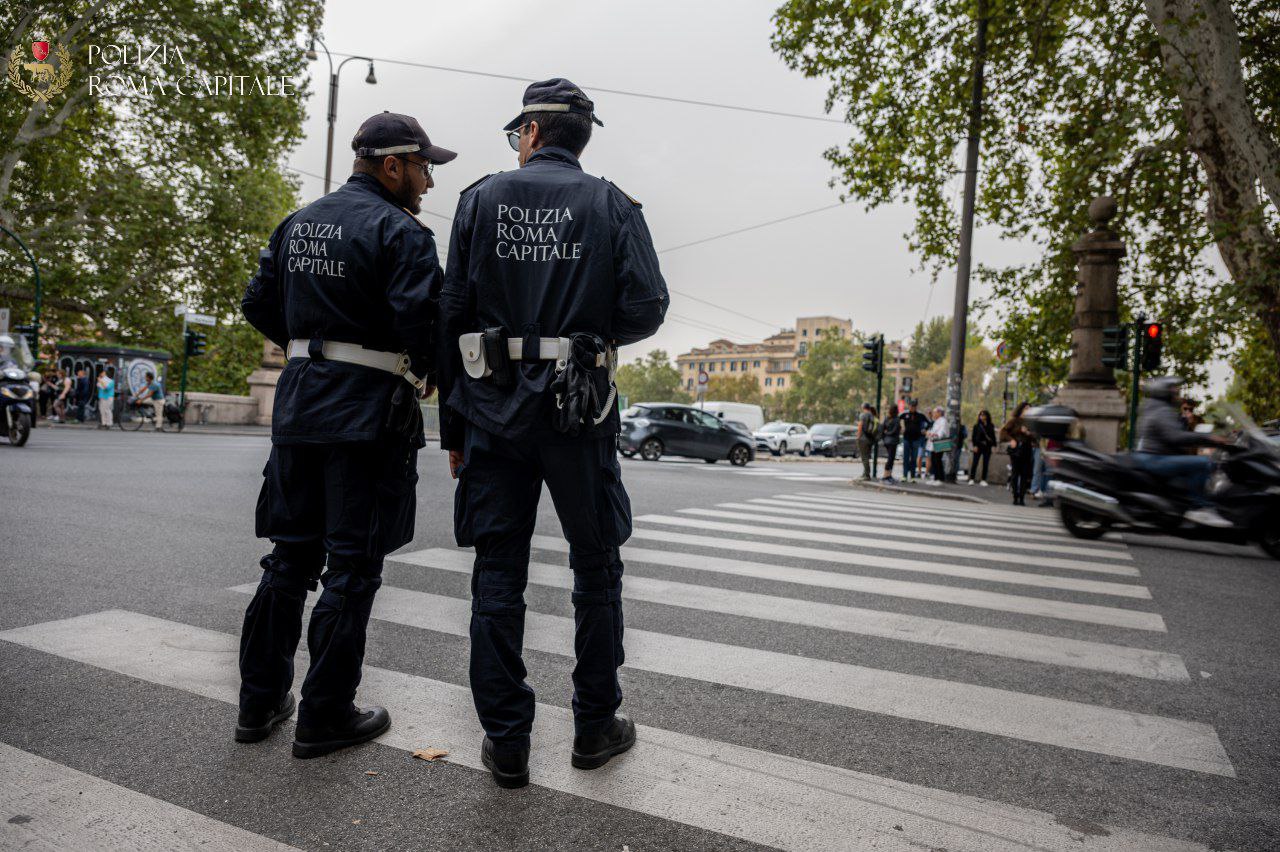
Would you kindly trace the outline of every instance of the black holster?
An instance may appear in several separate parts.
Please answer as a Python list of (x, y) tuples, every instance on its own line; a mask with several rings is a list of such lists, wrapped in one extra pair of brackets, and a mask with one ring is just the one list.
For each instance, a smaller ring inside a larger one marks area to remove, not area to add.
[(595, 379), (597, 369), (596, 364), (597, 356), (608, 351), (605, 342), (597, 335), (586, 333), (571, 334), (572, 344), (565, 368), (557, 373), (549, 388), (556, 396), (556, 408), (553, 415), (553, 426), (557, 431), (575, 438), (585, 426), (591, 426), (601, 411), (601, 395)]
[(505, 330), (500, 327), (491, 327), (484, 330), (482, 334), (482, 343), (485, 355), (485, 361), (491, 372), (489, 379), (493, 384), (499, 387), (506, 387), (512, 384), (513, 379), (511, 362)]
[(401, 379), (393, 392), (384, 426), (388, 433), (406, 440), (412, 446), (419, 448), (425, 445), (424, 425), (421, 407), (414, 388), (407, 382)]

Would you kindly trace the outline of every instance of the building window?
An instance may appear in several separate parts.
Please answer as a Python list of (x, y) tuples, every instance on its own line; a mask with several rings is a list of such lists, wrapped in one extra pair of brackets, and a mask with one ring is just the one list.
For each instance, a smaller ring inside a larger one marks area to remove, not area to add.
[(806, 328), (807, 329), (802, 329), (801, 334), (806, 337), (808, 336), (808, 329)]
[(807, 342), (800, 342), (798, 349), (798, 354), (803, 356), (803, 355), (807, 354)]
[(694, 385), (694, 383), (693, 379), (688, 379), (687, 382), (687, 389), (692, 390)]
[(735, 360), (734, 362), (730, 362), (730, 371), (736, 371), (737, 369), (737, 363)]
[(758, 369), (761, 365), (761, 361), (757, 360), (753, 362), (753, 367)]
[(771, 387), (774, 380), (770, 377), (766, 377), (765, 380), (765, 386), (767, 387)]
[(715, 362), (710, 362), (707, 368), (707, 372), (714, 372), (715, 370)]
[(797, 363), (798, 364), (798, 368), (802, 368), (804, 365), (805, 361), (804, 359), (800, 359)]
[(785, 377), (778, 377), (777, 382), (777, 387), (783, 387), (785, 384)]

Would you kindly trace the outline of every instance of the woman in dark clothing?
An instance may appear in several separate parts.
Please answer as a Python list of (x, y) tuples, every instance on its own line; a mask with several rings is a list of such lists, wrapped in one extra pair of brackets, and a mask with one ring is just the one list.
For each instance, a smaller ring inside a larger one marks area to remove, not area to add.
[(896, 404), (892, 404), (889, 409), (882, 425), (882, 443), (886, 450), (887, 458), (883, 479), (887, 481), (893, 481), (892, 472), (901, 435), (901, 423), (898, 418), (898, 408)]
[(1033, 470), (1035, 439), (1026, 426), (1021, 416), (1030, 403), (1023, 401), (1017, 407), (1013, 415), (1000, 431), (999, 440), (1010, 442), (1009, 451), (1011, 458), (1011, 475), (1010, 486), (1013, 496), (1013, 505), (1025, 505), (1024, 496), (1029, 486)]
[[(984, 409), (980, 412), (972, 431), (973, 455), (969, 479), (970, 485), (980, 482), (984, 486), (988, 477), (989, 463), (993, 448), (997, 442), (995, 428), (988, 411)], [(981, 460), (982, 472), (980, 479), (976, 476), (979, 460)]]

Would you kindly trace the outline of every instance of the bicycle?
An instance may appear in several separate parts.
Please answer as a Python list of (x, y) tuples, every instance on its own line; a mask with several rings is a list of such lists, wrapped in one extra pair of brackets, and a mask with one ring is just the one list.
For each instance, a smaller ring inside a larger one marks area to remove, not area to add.
[[(139, 431), (147, 420), (155, 425), (155, 412), (150, 400), (130, 400), (123, 405), (117, 420), (118, 427), (124, 431)], [(182, 432), (185, 425), (185, 413), (186, 405), (180, 406), (174, 403), (165, 402), (164, 408), (163, 421), (160, 425), (161, 430), (165, 428), (166, 423), (175, 427), (178, 432)]]

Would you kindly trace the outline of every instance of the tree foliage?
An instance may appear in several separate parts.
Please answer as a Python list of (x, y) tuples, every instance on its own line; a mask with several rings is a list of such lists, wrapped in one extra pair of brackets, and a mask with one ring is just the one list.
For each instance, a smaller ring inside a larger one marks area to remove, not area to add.
[(764, 395), (757, 378), (750, 374), (741, 374), (736, 376), (720, 375), (712, 376), (707, 387), (706, 396), (707, 401), (714, 401), (733, 402), (762, 405), (764, 401)]
[(951, 325), (950, 317), (938, 316), (918, 323), (912, 333), (908, 354), (908, 362), (913, 369), (918, 370), (930, 365), (942, 362), (949, 356)]
[[(1166, 361), (1189, 378), (1204, 379), (1208, 360), (1261, 333), (1275, 369), (1280, 356), (1280, 266), (1276, 252), (1280, 165), (1273, 131), (1280, 113), (1280, 71), (1274, 57), (1280, 26), (1272, 0), (1145, 0), (943, 0), (921, 4), (902, 0), (788, 0), (776, 11), (774, 47), (793, 69), (830, 80), (828, 109), (839, 105), (854, 130), (849, 143), (826, 152), (844, 196), (858, 198), (870, 207), (896, 201), (910, 202), (918, 212), (908, 243), (934, 275), (954, 266), (958, 243), (959, 145), (966, 136), (976, 15), (981, 11), (989, 20), (977, 220), (1006, 238), (1036, 242), (1038, 259), (1014, 267), (979, 266), (975, 273), (992, 288), (984, 315), (1019, 354), (1023, 376), (1045, 386), (1064, 379), (1069, 355), (1075, 262), (1070, 247), (1089, 227), (1086, 205), (1096, 194), (1112, 194), (1120, 204), (1116, 227), (1129, 248), (1121, 279), (1122, 315), (1142, 310), (1167, 322)], [(1230, 275), (1219, 276), (1206, 250), (1215, 243)]]
[(642, 358), (636, 358), (632, 363), (619, 366), (615, 378), (619, 394), (626, 398), (629, 404), (644, 402), (690, 402), (690, 396), (682, 389), (680, 373), (670, 362), (665, 350), (652, 350)]
[[(261, 338), (255, 342), (238, 318), (238, 301), (271, 229), (297, 204), (295, 181), (282, 171), (285, 154), (300, 138), (305, 103), (303, 35), (320, 27), (321, 0), (241, 0), (231, 8), (211, 0), (184, 0), (160, 5), (132, 0), (12, 4), (0, 8), (4, 56), (28, 53), (32, 41), (43, 40), (68, 47), (75, 67), (70, 86), (48, 103), (33, 101), (6, 86), (0, 94), (0, 222), (23, 236), (40, 262), (44, 281), (46, 338), (89, 337), (122, 344), (181, 351), (181, 323), (171, 308), (182, 302), (231, 324), (212, 333), (209, 359), (193, 361), (193, 388), (211, 390), (238, 388), (261, 356)], [(290, 97), (209, 92), (201, 82), (218, 75), (291, 76), (302, 91)], [(33, 290), (24, 260), (10, 242), (0, 247), (0, 297), (15, 307), (29, 305)], [(90, 75), (126, 77), (135, 88), (102, 85), (91, 93)], [(198, 82), (181, 95), (173, 82), (185, 74)], [(130, 50), (127, 61), (102, 49), (119, 44)], [(153, 86), (148, 97), (136, 93), (141, 85)], [(153, 48), (166, 48), (163, 62)]]

